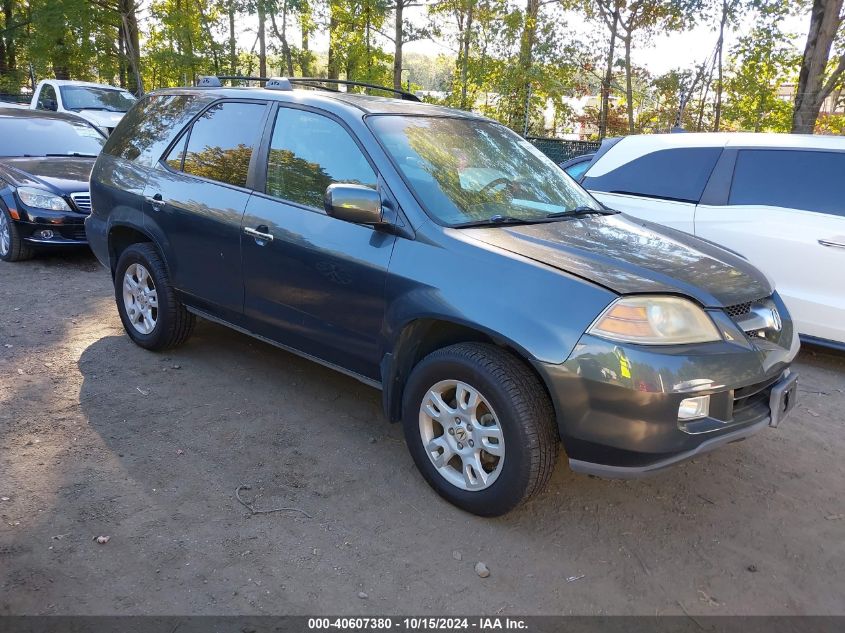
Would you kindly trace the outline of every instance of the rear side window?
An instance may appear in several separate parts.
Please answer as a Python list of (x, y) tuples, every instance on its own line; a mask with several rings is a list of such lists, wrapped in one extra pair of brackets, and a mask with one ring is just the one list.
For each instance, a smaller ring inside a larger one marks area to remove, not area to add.
[(734, 177), (728, 205), (760, 205), (799, 209), (845, 216), (845, 152), (777, 150), (739, 150), (734, 172)]
[(142, 99), (126, 114), (108, 140), (103, 150), (104, 153), (150, 167), (155, 163), (173, 138), (207, 101), (184, 95), (151, 95)]
[[(706, 147), (702, 148), (681, 148), (661, 150), (644, 155), (601, 175), (593, 176), (588, 173), (582, 184), (586, 189), (611, 193), (618, 193), (695, 203), (699, 200), (714, 167), (722, 151), (721, 147)], [(601, 168), (601, 159), (594, 164), (591, 172)], [(620, 143), (617, 147), (621, 149), (625, 143)], [(613, 156), (613, 152), (609, 152), (605, 157)]]
[(376, 188), (377, 179), (376, 174), (351, 136), (341, 125), (327, 117), (307, 111), (289, 108), (280, 108), (275, 122), (268, 160), (266, 191), (269, 195), (323, 210), (323, 201), (326, 188), (331, 184), (340, 182), (358, 184)]
[(265, 105), (257, 103), (223, 102), (214, 105), (207, 110), (195, 121), (189, 134), (187, 148), (184, 154), (183, 169), (185, 173), (216, 181), (245, 188), (252, 152), (262, 130)]

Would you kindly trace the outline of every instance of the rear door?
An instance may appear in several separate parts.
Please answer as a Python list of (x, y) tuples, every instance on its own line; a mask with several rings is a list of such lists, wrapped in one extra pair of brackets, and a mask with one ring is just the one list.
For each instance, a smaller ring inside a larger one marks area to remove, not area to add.
[(645, 154), (632, 156), (627, 154), (625, 140), (614, 146), (591, 166), (581, 184), (606, 206), (635, 216), (690, 233), (694, 232), (695, 209), (712, 171), (722, 151), (722, 147), (704, 147), (659, 149)]
[(700, 205), (696, 214), (696, 234), (737, 251), (772, 277), (801, 333), (845, 343), (845, 236), (845, 152), (786, 149), (738, 149), (727, 204), (718, 206)]
[(251, 169), (268, 108), (265, 102), (224, 100), (216, 102), (203, 111), (175, 142), (150, 175), (145, 190), (146, 219), (155, 234), (162, 240), (173, 285), (187, 297), (189, 303), (237, 323), (242, 316), (243, 292), (240, 240), (241, 219), (250, 195)]
[[(345, 125), (328, 114), (308, 109), (279, 105), (266, 157), (266, 185), (250, 199), (244, 216), (242, 236), (246, 318), (252, 331), (368, 378), (378, 379), (381, 356), (379, 341), (384, 313), (386, 275), (396, 236), (328, 216), (322, 207), (326, 188), (333, 183), (354, 183), (378, 188), (378, 173)], [(271, 237), (265, 240), (255, 235), (255, 231)]]

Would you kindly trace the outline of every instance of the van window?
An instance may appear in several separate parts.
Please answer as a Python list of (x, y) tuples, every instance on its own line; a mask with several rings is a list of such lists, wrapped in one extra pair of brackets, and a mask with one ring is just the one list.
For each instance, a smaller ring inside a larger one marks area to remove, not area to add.
[(805, 210), (845, 216), (845, 152), (755, 149), (738, 151), (733, 181), (728, 205), (762, 205)]
[(214, 105), (207, 110), (195, 121), (191, 130), (182, 168), (185, 173), (236, 186), (245, 187), (252, 153), (262, 131), (264, 117), (265, 105), (257, 103), (223, 102)]
[(332, 183), (360, 184), (376, 188), (377, 179), (376, 174), (351, 136), (339, 123), (325, 116), (302, 110), (290, 108), (279, 108), (275, 122), (268, 160), (266, 191), (269, 195), (323, 210), (323, 201), (326, 189)]
[[(637, 158), (599, 176), (591, 176), (590, 173), (601, 168), (601, 159), (595, 163), (581, 184), (587, 189), (602, 192), (627, 194), (693, 203), (698, 203), (713, 169), (722, 151), (722, 147), (699, 147), (697, 148), (679, 148), (659, 150)], [(616, 146), (618, 152), (624, 148), (624, 142)], [(605, 157), (611, 156), (613, 152), (608, 152)]]

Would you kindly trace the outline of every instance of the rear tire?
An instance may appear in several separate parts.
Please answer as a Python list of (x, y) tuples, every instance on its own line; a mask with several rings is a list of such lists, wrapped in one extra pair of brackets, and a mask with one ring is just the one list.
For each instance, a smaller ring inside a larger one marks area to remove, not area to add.
[(10, 262), (22, 261), (33, 258), (35, 250), (22, 239), (15, 223), (11, 218), (6, 209), (0, 204), (0, 259)]
[(155, 351), (168, 349), (182, 344), (190, 337), (195, 324), (195, 318), (178, 299), (170, 283), (166, 266), (154, 246), (148, 242), (130, 245), (120, 256), (115, 273), (115, 298), (122, 323), (129, 337), (139, 346)]
[(419, 470), (435, 491), (456, 506), (479, 516), (498, 516), (508, 512), (542, 490), (551, 475), (556, 461), (559, 444), (552, 404), (538, 377), (514, 355), (494, 345), (475, 343), (461, 343), (435, 351), (423, 359), (413, 370), (404, 389), (403, 404), (403, 424), (407, 445)]

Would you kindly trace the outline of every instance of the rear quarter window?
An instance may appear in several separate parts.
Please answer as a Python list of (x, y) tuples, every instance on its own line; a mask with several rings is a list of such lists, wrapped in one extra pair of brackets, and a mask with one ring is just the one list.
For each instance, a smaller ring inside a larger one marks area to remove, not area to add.
[(143, 98), (129, 110), (107, 141), (103, 152), (112, 156), (135, 162), (147, 167), (153, 166), (171, 141), (189, 121), (208, 101), (194, 96), (184, 95), (157, 95), (153, 94)]
[(845, 152), (767, 149), (763, 150), (742, 150), (738, 152), (728, 205), (760, 205), (811, 211), (845, 216)]
[[(581, 184), (588, 190), (612, 193), (618, 193), (695, 203), (699, 200), (714, 167), (722, 151), (722, 147), (706, 147), (702, 148), (680, 148), (660, 150), (641, 156), (600, 175), (590, 175), (601, 169), (601, 159), (594, 163)], [(612, 151), (604, 155), (605, 160), (614, 155)], [(620, 143), (617, 150), (622, 149), (624, 144)]]

